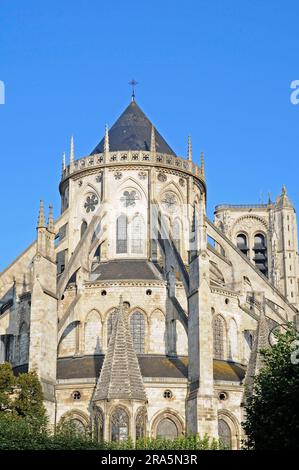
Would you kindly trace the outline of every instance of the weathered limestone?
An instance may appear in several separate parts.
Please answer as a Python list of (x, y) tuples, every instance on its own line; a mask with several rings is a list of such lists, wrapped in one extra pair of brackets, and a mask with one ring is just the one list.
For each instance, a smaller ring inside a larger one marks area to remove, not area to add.
[[(134, 100), (114, 126), (106, 128), (104, 137), (90, 156), (75, 160), (74, 142), (72, 137), (69, 164), (63, 161), (61, 187), (61, 216), (54, 222), (51, 209), (47, 225), (41, 203), (36, 240), (0, 276), (0, 361), (10, 361), (15, 371), (37, 370), (43, 385), (46, 406), (53, 426), (64, 420), (73, 420), (78, 427), (90, 428), (99, 439), (165, 435), (172, 437), (190, 432), (223, 437), (220, 424), (225, 422), (229, 430), (229, 445), (240, 449), (244, 377), (246, 385), (259, 368), (258, 349), (267, 342), (266, 327), (298, 318), (298, 264), (297, 223), (294, 209), (284, 189), (275, 202), (256, 206), (216, 206), (215, 224), (206, 217), (206, 188), (203, 153), (200, 166), (196, 165), (189, 137), (187, 158), (177, 157)], [(122, 313), (112, 328), (120, 296), (123, 300)]]

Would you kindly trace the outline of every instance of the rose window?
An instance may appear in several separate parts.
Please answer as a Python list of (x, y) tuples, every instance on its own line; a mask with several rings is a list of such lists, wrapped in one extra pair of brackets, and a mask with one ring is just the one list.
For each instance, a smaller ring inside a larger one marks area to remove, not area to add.
[(124, 191), (122, 198), (121, 196), (121, 201), (123, 202), (125, 207), (132, 207), (136, 205), (136, 200), (140, 199), (139, 198), (138, 193), (137, 195), (136, 191), (132, 190), (133, 191)]
[(84, 205), (84, 207), (87, 213), (92, 212), (95, 210), (96, 206), (97, 205), (99, 201), (97, 196), (96, 194), (92, 194), (92, 195), (87, 196), (86, 201)]
[(162, 200), (163, 205), (165, 209), (172, 212), (175, 211), (177, 204), (177, 199), (175, 195), (171, 193), (166, 193), (163, 199)]

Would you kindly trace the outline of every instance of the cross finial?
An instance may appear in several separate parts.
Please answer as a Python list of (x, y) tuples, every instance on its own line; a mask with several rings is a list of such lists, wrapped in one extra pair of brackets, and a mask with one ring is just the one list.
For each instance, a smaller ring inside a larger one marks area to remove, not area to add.
[(138, 83), (135, 79), (132, 79), (129, 83), (130, 86), (131, 84), (132, 88), (132, 101), (135, 101), (135, 88)]

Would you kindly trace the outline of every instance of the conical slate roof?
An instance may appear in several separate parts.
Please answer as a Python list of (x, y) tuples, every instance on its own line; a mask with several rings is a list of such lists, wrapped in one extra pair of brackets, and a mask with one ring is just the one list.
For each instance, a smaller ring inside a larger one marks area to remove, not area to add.
[[(133, 99), (129, 105), (122, 114), (109, 131), (109, 151), (141, 150), (150, 151), (151, 147), (151, 140), (152, 124), (134, 100)], [(162, 136), (155, 129), (156, 151), (164, 154), (175, 155), (174, 151), (169, 146)], [(99, 144), (94, 149), (91, 154), (102, 153), (104, 152), (104, 137)]]
[(114, 323), (112, 333), (95, 393), (94, 401), (101, 400), (121, 399), (130, 400), (136, 400), (147, 401), (146, 394), (137, 357), (134, 349), (130, 331), (125, 314), (122, 299)]

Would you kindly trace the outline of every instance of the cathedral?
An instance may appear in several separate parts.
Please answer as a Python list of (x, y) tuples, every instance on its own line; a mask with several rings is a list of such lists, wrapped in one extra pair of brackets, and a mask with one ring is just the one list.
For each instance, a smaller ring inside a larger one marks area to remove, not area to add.
[(268, 204), (217, 205), (212, 222), (206, 215), (207, 188), (203, 153), (198, 166), (194, 161), (190, 136), (186, 158), (178, 156), (139, 107), (133, 94), (131, 102), (111, 128), (106, 127), (103, 138), (89, 155), (75, 159), (74, 141), (72, 137), (68, 162), (63, 155), (60, 185), (61, 215), (54, 221), (51, 205), (47, 214), (41, 200), (35, 239), (0, 275), (0, 363), (11, 362), (15, 374), (36, 370), (42, 384), (46, 409), (52, 426), (70, 421), (82, 432), (91, 432), (97, 440), (118, 441), (148, 436), (173, 438), (194, 433), (219, 438), (232, 449), (239, 449), (244, 438), (241, 424), (244, 419), (244, 404), (252, 389), (253, 378), (261, 366), (260, 347), (270, 347), (272, 331), (289, 321), (298, 323), (299, 289), (298, 243), (296, 213), (284, 186), (275, 201), (268, 200)]

